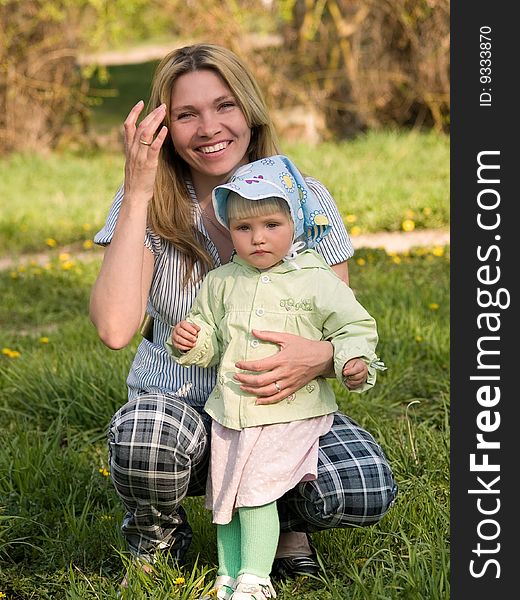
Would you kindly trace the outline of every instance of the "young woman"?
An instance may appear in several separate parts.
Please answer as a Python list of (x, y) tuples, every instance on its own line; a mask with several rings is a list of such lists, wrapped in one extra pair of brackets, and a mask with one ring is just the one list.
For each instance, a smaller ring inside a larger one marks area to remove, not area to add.
[[(173, 51), (159, 63), (153, 81), (148, 114), (137, 124), (144, 104), (140, 101), (130, 112), (125, 122), (125, 177), (111, 207), (105, 227), (94, 238), (107, 249), (91, 295), (90, 315), (104, 344), (117, 350), (129, 344), (143, 322), (148, 323), (128, 376), (128, 400), (113, 417), (109, 431), (110, 470), (114, 485), (128, 512), (121, 527), (131, 552), (142, 561), (152, 561), (155, 551), (165, 549), (182, 559), (191, 539), (191, 530), (181, 504), (186, 495), (204, 494), (209, 454), (210, 417), (202, 409), (216, 381), (216, 369), (179, 367), (167, 353), (164, 345), (172, 326), (187, 315), (206, 272), (229, 261), (233, 248), (229, 233), (215, 218), (210, 197), (214, 186), (225, 183), (238, 166), (279, 152), (273, 126), (260, 90), (249, 70), (234, 54), (219, 45), (199, 44)], [(299, 572), (316, 573), (318, 569), (306, 533), (326, 528), (368, 525), (378, 522), (394, 500), (396, 486), (384, 453), (371, 435), (338, 411), (331, 429), (320, 440), (317, 480), (298, 485), (277, 502), (282, 530), (274, 570), (289, 576)], [(259, 398), (258, 403), (276, 404), (318, 376), (333, 376), (332, 345), (326, 341), (307, 340), (293, 334), (254, 330), (257, 338), (279, 345), (280, 351), (265, 359), (238, 363), (238, 368), (248, 372), (236, 374), (243, 390)], [(347, 260), (354, 252), (334, 201), (322, 183), (310, 177), (305, 180), (332, 221), (333, 230), (315, 249), (348, 284)]]

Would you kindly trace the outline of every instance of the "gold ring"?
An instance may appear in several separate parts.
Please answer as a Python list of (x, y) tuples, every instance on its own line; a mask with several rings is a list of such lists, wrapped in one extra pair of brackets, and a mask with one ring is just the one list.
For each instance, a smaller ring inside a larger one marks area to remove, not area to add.
[(281, 392), (281, 388), (278, 382), (276, 381), (275, 380), (274, 384), (278, 392)]
[(139, 142), (144, 145), (147, 146), (151, 146), (152, 144), (152, 142), (146, 142), (145, 140), (141, 139), (139, 139)]

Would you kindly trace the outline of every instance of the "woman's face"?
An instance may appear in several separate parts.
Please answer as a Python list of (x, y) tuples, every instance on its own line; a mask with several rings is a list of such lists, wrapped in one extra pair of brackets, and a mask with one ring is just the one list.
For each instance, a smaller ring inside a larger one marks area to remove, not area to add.
[(216, 177), (224, 181), (239, 166), (248, 162), (247, 150), (251, 139), (251, 131), (247, 124), (243, 113), (230, 89), (216, 72), (205, 69), (184, 74), (177, 79), (172, 89), (170, 115), (171, 119), (170, 134), (176, 151), (189, 166), (193, 176), (201, 176)]

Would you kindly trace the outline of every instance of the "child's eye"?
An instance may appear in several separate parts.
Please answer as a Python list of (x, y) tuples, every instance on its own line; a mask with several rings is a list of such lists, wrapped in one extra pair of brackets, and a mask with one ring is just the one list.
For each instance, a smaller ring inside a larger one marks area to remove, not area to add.
[(268, 223), (267, 226), (267, 228), (272, 229), (276, 228), (279, 224), (277, 223)]

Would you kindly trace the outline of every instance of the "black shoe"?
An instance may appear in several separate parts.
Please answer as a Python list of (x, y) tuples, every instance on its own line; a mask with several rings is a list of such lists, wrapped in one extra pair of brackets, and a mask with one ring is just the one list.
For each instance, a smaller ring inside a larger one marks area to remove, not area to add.
[(307, 575), (319, 575), (320, 567), (317, 561), (317, 554), (310, 535), (307, 533), (306, 535), (311, 552), (311, 556), (304, 556), (277, 558), (274, 559), (271, 576), (276, 579), (289, 579)]
[(271, 575), (273, 578), (284, 579), (293, 578), (304, 575), (317, 575), (321, 569), (313, 556), (302, 556), (300, 557), (293, 557), (279, 558), (274, 560)]

